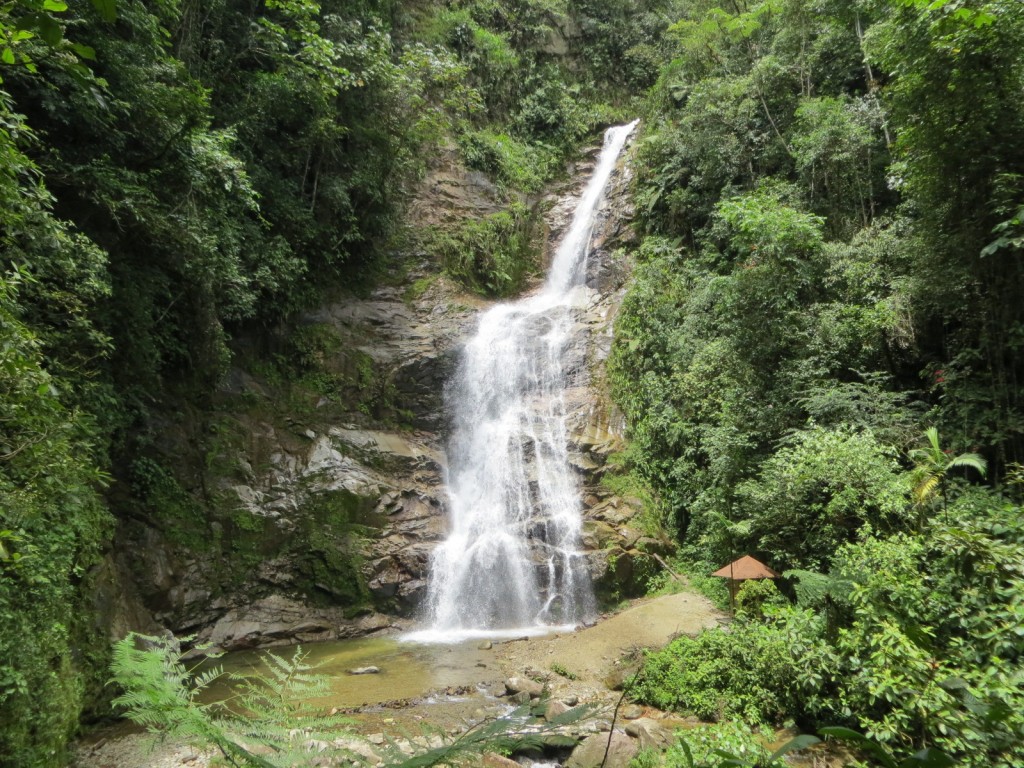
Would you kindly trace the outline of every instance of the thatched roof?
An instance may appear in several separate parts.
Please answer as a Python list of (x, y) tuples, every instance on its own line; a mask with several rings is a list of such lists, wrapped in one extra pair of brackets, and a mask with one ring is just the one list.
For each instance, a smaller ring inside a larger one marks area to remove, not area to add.
[(712, 576), (730, 579), (738, 581), (752, 579), (777, 578), (780, 574), (749, 555), (741, 558), (711, 574)]

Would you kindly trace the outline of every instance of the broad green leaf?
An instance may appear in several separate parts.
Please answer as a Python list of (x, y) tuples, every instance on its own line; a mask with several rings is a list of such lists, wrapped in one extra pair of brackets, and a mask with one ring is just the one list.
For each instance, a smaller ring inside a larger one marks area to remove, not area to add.
[(100, 14), (103, 19), (108, 22), (114, 22), (117, 18), (116, 0), (91, 0), (93, 6)]
[(796, 737), (784, 744), (771, 755), (771, 759), (775, 760), (790, 752), (805, 749), (821, 742), (819, 738), (813, 735), (808, 734), (804, 734)]
[(830, 736), (841, 739), (859, 742), (865, 741), (865, 737), (860, 733), (852, 729), (840, 726), (829, 726), (819, 729), (819, 733), (826, 736)]
[(934, 748), (926, 748), (903, 760), (900, 764), (900, 768), (949, 768), (957, 763), (955, 760), (943, 752)]
[(95, 51), (92, 47), (79, 43), (72, 43), (70, 46), (74, 52), (82, 58), (92, 61), (96, 61), (96, 55)]
[(40, 15), (37, 30), (40, 37), (50, 46), (57, 46), (63, 37), (63, 28), (57, 21), (48, 16)]

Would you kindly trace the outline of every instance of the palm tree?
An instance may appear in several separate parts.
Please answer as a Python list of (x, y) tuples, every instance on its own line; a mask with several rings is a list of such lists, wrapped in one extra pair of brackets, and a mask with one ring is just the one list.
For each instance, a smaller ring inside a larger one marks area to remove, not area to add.
[(952, 457), (940, 447), (938, 431), (936, 427), (930, 427), (924, 432), (928, 442), (927, 446), (910, 450), (907, 455), (914, 463), (912, 474), (914, 484), (912, 495), (916, 506), (923, 507), (933, 499), (937, 491), (941, 493), (944, 513), (948, 513), (948, 498), (946, 476), (951, 469), (963, 467), (974, 468), (983, 478), (987, 470), (987, 461), (978, 453), (965, 453)]

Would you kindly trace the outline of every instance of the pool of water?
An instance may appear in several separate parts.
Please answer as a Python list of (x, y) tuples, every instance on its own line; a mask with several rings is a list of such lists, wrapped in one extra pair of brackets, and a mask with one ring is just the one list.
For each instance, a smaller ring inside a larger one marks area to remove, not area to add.
[[(326, 695), (310, 702), (316, 706), (352, 712), (362, 726), (359, 730), (369, 731), (395, 722), (406, 723), (428, 721), (438, 725), (454, 725), (472, 718), (482, 707), (491, 714), (504, 703), (495, 696), (502, 678), (492, 650), (482, 648), (478, 640), (446, 644), (410, 642), (398, 636), (310, 644), (302, 648), (306, 662), (327, 678), (329, 689)], [(290, 660), (295, 649), (286, 647), (266, 650), (233, 652), (201, 663), (197, 670), (203, 671), (219, 665), (225, 673), (247, 675), (265, 673), (269, 652)], [(233, 685), (226, 674), (203, 693), (202, 700), (208, 702), (229, 699), (233, 693)], [(352, 675), (349, 670), (370, 666), (379, 667), (380, 673)]]

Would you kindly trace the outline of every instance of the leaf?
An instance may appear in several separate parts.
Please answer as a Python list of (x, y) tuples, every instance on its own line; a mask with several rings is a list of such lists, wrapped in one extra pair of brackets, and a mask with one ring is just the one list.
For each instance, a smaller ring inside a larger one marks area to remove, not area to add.
[(771, 759), (775, 760), (790, 752), (805, 749), (821, 742), (819, 738), (813, 735), (808, 734), (804, 734), (796, 737), (784, 744), (771, 755)]
[(874, 740), (852, 729), (840, 726), (830, 726), (819, 729), (819, 734), (853, 742), (861, 748), (869, 752), (883, 765), (887, 768), (900, 768), (889, 752)]
[(79, 43), (71, 43), (70, 47), (77, 55), (84, 59), (92, 61), (96, 61), (96, 53), (94, 49), (89, 46)]
[(114, 22), (117, 18), (116, 0), (91, 0), (92, 5), (100, 14), (103, 19), (108, 22)]
[(754, 764), (722, 749), (714, 749), (711, 753), (721, 758), (720, 766), (727, 766), (730, 768), (748, 768)]
[(819, 729), (819, 733), (823, 735), (845, 740), (860, 742), (864, 741), (865, 737), (860, 733), (852, 729), (840, 726), (830, 726)]
[(939, 682), (938, 685), (945, 690), (952, 692), (958, 690), (968, 690), (968, 682), (963, 678), (958, 676), (954, 676)]
[(58, 0), (44, 0), (43, 5), (43, 9), (46, 11), (59, 13), (67, 10), (68, 8), (67, 4)]
[(987, 471), (987, 461), (978, 454), (971, 453), (969, 454), (962, 454), (952, 459), (949, 463), (948, 467), (967, 467), (972, 468), (979, 472), (984, 477)]
[(934, 748), (929, 747), (918, 752), (902, 761), (899, 768), (949, 768), (957, 763), (955, 760), (945, 753)]
[(5, 47), (0, 54), (0, 59), (6, 64), (15, 64), (15, 56), (13, 50), (9, 47)]
[(57, 21), (50, 17), (45, 15), (40, 15), (38, 18), (38, 23), (36, 28), (40, 38), (50, 46), (57, 46), (63, 37), (63, 28)]

